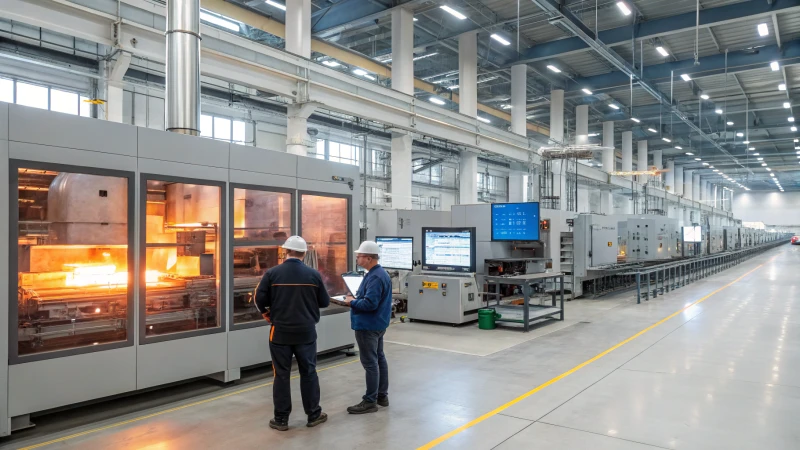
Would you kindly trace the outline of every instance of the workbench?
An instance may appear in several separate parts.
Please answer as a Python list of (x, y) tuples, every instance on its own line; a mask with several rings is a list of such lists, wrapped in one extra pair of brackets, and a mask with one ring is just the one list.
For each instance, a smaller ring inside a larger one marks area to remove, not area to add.
[[(483, 293), (488, 308), (494, 309), (502, 317), (495, 321), (522, 324), (524, 332), (530, 331), (530, 323), (548, 318), (554, 319), (557, 315), (559, 320), (564, 320), (564, 273), (557, 272), (553, 273), (543, 273), (508, 276), (484, 276), (484, 281), (487, 285), (487, 292)], [(523, 296), (523, 305), (500, 305), (501, 297), (500, 290), (500, 285), (509, 285), (518, 286)], [(534, 285), (546, 286), (549, 279), (552, 279), (554, 288), (549, 292), (551, 296), (551, 305), (545, 305), (531, 304), (531, 294), (535, 292)], [(561, 297), (557, 304), (557, 295)], [(489, 305), (494, 300), (495, 305)]]

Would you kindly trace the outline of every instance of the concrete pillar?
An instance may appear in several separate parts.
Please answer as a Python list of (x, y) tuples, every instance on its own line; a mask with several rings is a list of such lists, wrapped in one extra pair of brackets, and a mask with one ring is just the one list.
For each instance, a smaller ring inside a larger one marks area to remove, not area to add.
[(509, 193), (508, 202), (525, 202), (525, 195), (524, 193), (527, 188), (526, 183), (526, 173), (513, 171), (509, 175)]
[[(648, 164), (648, 143), (645, 139), (644, 141), (638, 141), (638, 148), (637, 171), (647, 170)], [(648, 181), (649, 177), (646, 175), (639, 175), (639, 183), (644, 184)]]
[(550, 139), (555, 142), (562, 143), (564, 140), (564, 90), (553, 90), (551, 93), (550, 116)]
[(665, 190), (672, 193), (675, 193), (675, 165), (674, 160), (667, 161), (667, 171), (665, 175), (666, 180), (665, 183)]
[[(663, 152), (660, 150), (656, 150), (652, 152), (653, 156), (653, 165), (659, 170), (664, 170), (663, 161)], [(655, 178), (659, 181), (663, 181), (663, 174), (658, 174)]]
[(512, 132), (523, 136), (527, 136), (527, 111), (526, 107), (527, 103), (527, 64), (519, 64), (511, 67), (511, 75), (512, 79), (511, 84), (511, 114), (512, 118), (511, 123), (511, 128)]
[(472, 118), (477, 117), (477, 34), (475, 31), (459, 35), (459, 112)]
[(683, 187), (684, 197), (689, 200), (694, 200), (693, 179), (693, 175), (694, 171), (686, 169), (684, 171), (684, 183)]
[(286, 2), (285, 27), (285, 35), (286, 33), (285, 45), (286, 51), (305, 58), (310, 58), (311, 54), (311, 4), (310, 0), (292, 0)]
[(701, 201), (701, 183), (700, 174), (693, 170), (692, 187), (692, 199), (697, 202)]
[(410, 95), (414, 94), (413, 46), (414, 40), (413, 10), (404, 8), (395, 8), (392, 12), (392, 24), (391, 28), (392, 38), (392, 57), (391, 78), (392, 89)]
[(391, 190), (392, 208), (397, 209), (409, 210), (412, 209), (412, 138), (410, 134), (406, 132), (399, 132), (393, 131), (391, 141)]
[(584, 144), (588, 143), (588, 120), (589, 116), (588, 111), (588, 105), (580, 105), (576, 107), (576, 131), (575, 144)]
[[(621, 167), (621, 171), (625, 172), (629, 172), (633, 170), (632, 157), (633, 152), (632, 149), (632, 131), (626, 131), (622, 133)], [(629, 179), (633, 179), (630, 175), (625, 177)]]
[(101, 77), (106, 77), (106, 81), (100, 85), (105, 88), (105, 92), (100, 94), (104, 96), (106, 101), (104, 118), (109, 121), (123, 123), (123, 86), (122, 81), (129, 67), (132, 57), (131, 53), (125, 52), (120, 52), (115, 60), (104, 62), (100, 64), (100, 73)]
[(684, 195), (684, 170), (683, 166), (676, 165), (675, 168), (674, 189), (674, 193), (679, 196)]
[(287, 107), (287, 138), (286, 142), (287, 148), (287, 152), (293, 154), (301, 156), (307, 156), (308, 148), (313, 144), (308, 137), (307, 130), (307, 120), (316, 108), (316, 104), (312, 103), (307, 103), (303, 104), (292, 104)]
[(615, 143), (614, 130), (614, 121), (607, 121), (603, 123), (603, 147), (611, 148), (608, 150), (604, 150), (602, 156), (603, 170), (608, 173), (616, 171), (615, 162), (615, 152), (614, 147)]
[(122, 85), (117, 83), (109, 82), (107, 85), (107, 89), (105, 109), (106, 113), (106, 120), (121, 123), (123, 122), (123, 92)]
[(474, 204), (478, 202), (477, 193), (478, 154), (466, 151), (462, 151), (460, 161), (459, 183), (460, 189), (459, 204)]

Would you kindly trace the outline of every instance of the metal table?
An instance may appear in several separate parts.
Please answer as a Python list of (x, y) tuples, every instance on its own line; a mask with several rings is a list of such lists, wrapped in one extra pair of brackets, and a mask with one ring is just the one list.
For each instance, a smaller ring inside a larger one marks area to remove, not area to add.
[[(484, 281), (490, 286), (484, 294), (488, 308), (491, 297), (497, 302), (492, 308), (502, 316), (497, 322), (521, 323), (525, 332), (529, 331), (531, 322), (547, 318), (553, 318), (559, 316), (558, 320), (564, 320), (564, 273), (544, 273), (509, 276), (484, 276)], [(530, 304), (531, 294), (533, 290), (533, 285), (546, 283), (548, 279), (553, 279), (554, 285), (557, 278), (559, 282), (558, 288), (550, 291), (552, 297), (551, 306)], [(523, 305), (500, 305), (501, 296), (500, 291), (500, 285), (510, 285), (519, 286), (523, 296)], [(556, 297), (560, 293), (560, 303), (557, 304)], [(493, 293), (491, 288), (493, 284), (495, 288)]]

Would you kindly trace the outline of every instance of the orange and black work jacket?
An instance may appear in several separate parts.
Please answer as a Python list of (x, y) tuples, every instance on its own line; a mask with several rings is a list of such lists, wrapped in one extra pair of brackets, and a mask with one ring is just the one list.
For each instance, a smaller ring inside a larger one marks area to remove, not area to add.
[(276, 344), (287, 345), (307, 344), (316, 341), (316, 325), (320, 319), (320, 308), (329, 307), (330, 299), (319, 272), (307, 266), (300, 259), (290, 258), (283, 263), (270, 269), (265, 273), (256, 289), (255, 304), (261, 315), (269, 311), (272, 328), (270, 332), (270, 341)]

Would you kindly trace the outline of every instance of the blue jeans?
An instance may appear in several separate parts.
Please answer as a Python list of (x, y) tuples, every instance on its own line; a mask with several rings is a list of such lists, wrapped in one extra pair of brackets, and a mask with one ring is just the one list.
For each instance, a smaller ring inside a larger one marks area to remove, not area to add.
[(355, 330), (355, 336), (359, 349), (360, 361), (366, 372), (366, 393), (362, 399), (368, 402), (375, 403), (378, 396), (384, 396), (388, 395), (388, 387), (389, 383), (388, 372), (388, 366), (383, 349), (383, 338), (386, 330), (376, 331), (363, 331)]

